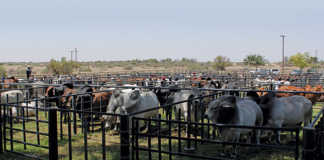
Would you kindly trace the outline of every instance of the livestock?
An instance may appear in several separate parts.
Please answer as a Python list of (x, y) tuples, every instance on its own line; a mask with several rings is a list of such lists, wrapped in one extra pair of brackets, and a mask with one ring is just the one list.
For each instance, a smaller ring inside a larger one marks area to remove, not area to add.
[(36, 101), (33, 101), (29, 102), (25, 103), (25, 102), (20, 105), (24, 112), (24, 115), (27, 116), (35, 116), (36, 114), (36, 108), (41, 108), (43, 107), (43, 103), (39, 101), (36, 104)]
[[(174, 108), (175, 110), (176, 120), (180, 120), (179, 119), (178, 115), (180, 114), (179, 111), (180, 110), (181, 114), (184, 118), (184, 121), (188, 121), (189, 120), (194, 122), (198, 122), (201, 118), (203, 113), (203, 109), (201, 105), (200, 107), (200, 99), (197, 99), (201, 96), (199, 90), (193, 89), (195, 90), (184, 90), (177, 92), (175, 92), (171, 97), (170, 95), (169, 103), (176, 103), (181, 101), (185, 101), (184, 102), (176, 104), (175, 104)], [(188, 128), (186, 128), (186, 134), (188, 134)], [(168, 116), (170, 116), (173, 114), (168, 113)], [(168, 111), (171, 111), (170, 107), (169, 109), (168, 107)]]
[(2, 83), (3, 83), (2, 86), (0, 84), (0, 88), (5, 89), (11, 89), (9, 88), (13, 89), (17, 88), (17, 85), (9, 85), (13, 83), (18, 83), (18, 79), (16, 79), (16, 78), (12, 76), (13, 77), (11, 77), (4, 79)]
[(64, 92), (64, 87), (62, 86), (57, 87), (53, 86), (49, 86), (46, 90), (45, 93), (46, 103), (45, 105), (47, 106), (51, 106), (51, 103), (55, 103), (57, 105), (55, 106), (60, 106), (59, 101), (59, 96), (62, 96)]
[(239, 89), (239, 84), (236, 82), (225, 82), (221, 89), (228, 89), (232, 91), (226, 91), (222, 94), (228, 95), (239, 96), (239, 91), (234, 91), (232, 90)]
[[(20, 90), (9, 90), (11, 91), (6, 91), (1, 93), (1, 104), (8, 104), (3, 107), (5, 107), (8, 112), (5, 114), (9, 114), (9, 110), (7, 110), (7, 109), (12, 108), (12, 116), (15, 117), (20, 114), (19, 109), (19, 107), (24, 100), (24, 95), (22, 91)], [(1, 114), (3, 114), (2, 112)], [(15, 106), (16, 105), (18, 106)]]
[[(77, 93), (75, 105), (76, 104), (75, 110), (76, 109), (77, 110), (86, 111), (83, 116), (84, 116), (86, 121), (89, 122), (90, 118), (91, 120), (92, 113), (91, 114), (91, 116), (89, 116), (90, 114), (86, 112), (105, 112), (106, 112), (106, 110), (112, 91), (97, 92), (93, 92), (95, 91), (92, 87), (88, 86), (83, 86)], [(95, 119), (98, 119), (99, 117), (99, 113), (96, 113), (95, 116), (96, 116)]]
[[(316, 85), (318, 86), (313, 87), (309, 85), (306, 85), (306, 86), (302, 88), (303, 87), (287, 86), (283, 86), (279, 87), (278, 91), (292, 91), (309, 92), (321, 92), (323, 88), (321, 85)], [(322, 94), (305, 93), (277, 93), (276, 96), (279, 97), (286, 97), (294, 95), (298, 95), (303, 96), (310, 100), (311, 101), (313, 105), (320, 99), (321, 95)]]
[[(264, 96), (261, 97), (260, 104), (262, 110), (264, 115), (264, 124), (265, 126), (276, 127), (284, 127), (282, 126), (294, 127), (298, 124), (301, 124), (304, 120), (304, 126), (308, 125), (312, 119), (312, 102), (306, 98), (305, 97), (296, 95), (294, 96), (278, 98), (275, 95), (275, 93), (269, 93)], [(276, 142), (280, 144), (280, 131), (275, 131), (276, 137)]]
[[(65, 109), (72, 108), (72, 95), (76, 93), (76, 91), (72, 83), (66, 83), (62, 85), (57, 87), (51, 86), (46, 89), (45, 97), (46, 99), (46, 106), (50, 106), (52, 104), (50, 103), (55, 103), (57, 107), (59, 107)], [(62, 113), (64, 118), (64, 122), (68, 121), (67, 120), (67, 115), (63, 110)]]
[[(188, 121), (190, 117), (191, 122), (192, 121), (198, 121), (200, 118), (202, 113), (202, 109), (199, 105), (200, 100), (198, 98), (200, 95), (200, 91), (198, 90), (183, 90), (179, 92), (177, 92), (175, 93), (172, 98), (172, 103), (174, 103), (182, 101), (187, 101), (179, 104), (176, 104), (175, 107), (175, 111), (176, 115), (178, 115), (179, 110), (180, 110), (185, 121)], [(197, 114), (197, 119), (195, 119), (195, 114)], [(178, 116), (175, 117), (179, 118), (178, 117)], [(191, 114), (188, 113), (190, 112)]]
[[(262, 126), (263, 122), (263, 114), (261, 109), (254, 101), (247, 99), (241, 99), (237, 97), (229, 95), (225, 95), (209, 103), (207, 108), (206, 115), (213, 123), (229, 124), (233, 125), (256, 126)], [(220, 128), (220, 134), (225, 141), (238, 142), (242, 134), (247, 134), (251, 132), (251, 129), (233, 128)], [(256, 141), (259, 145), (260, 141), (260, 130), (256, 130)], [(236, 151), (236, 145), (234, 145), (235, 153)]]
[[(116, 110), (119, 110), (120, 114), (127, 114), (134, 113), (136, 112), (154, 108), (159, 106), (159, 102), (155, 94), (151, 91), (145, 92), (137, 90), (134, 90), (130, 92), (123, 92), (119, 90), (114, 90), (109, 102), (107, 109), (107, 113), (116, 113)], [(135, 115), (137, 117), (143, 118), (147, 118), (155, 116), (158, 114), (158, 110), (156, 108), (155, 110), (149, 111)], [(105, 128), (111, 128), (114, 124), (112, 123), (114, 123), (113, 119), (116, 119), (115, 116), (104, 116), (104, 119), (106, 122)]]
[(173, 93), (180, 91), (176, 88), (179, 88), (175, 85), (171, 85), (169, 86), (164, 86), (162, 87), (166, 87), (168, 88), (158, 88), (154, 89), (154, 93), (155, 93), (159, 101), (161, 106), (162, 106), (168, 103), (170, 98), (171, 97), (173, 97), (171, 96), (175, 94)]
[(1, 93), (1, 103), (22, 103), (24, 100), (24, 93), (20, 90), (9, 90), (11, 91), (6, 91)]
[(44, 87), (45, 83), (41, 81), (37, 81), (33, 83), (29, 84), (31, 85), (26, 85), (30, 87), (29, 89), (28, 87), (29, 97), (34, 98), (40, 98), (45, 95)]
[[(222, 87), (222, 83), (219, 81), (213, 81), (211, 80), (201, 88), (206, 89), (208, 89), (203, 91), (202, 92), (202, 96), (208, 96), (203, 98), (203, 102), (204, 104), (208, 104), (214, 99), (215, 95), (216, 94), (221, 92), (213, 90), (211, 89), (220, 89)], [(209, 96), (206, 95), (214, 95), (213, 97)]]

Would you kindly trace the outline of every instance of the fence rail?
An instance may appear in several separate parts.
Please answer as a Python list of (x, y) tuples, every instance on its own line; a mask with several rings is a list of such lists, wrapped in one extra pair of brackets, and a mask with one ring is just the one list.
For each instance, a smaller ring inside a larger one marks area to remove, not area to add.
[[(299, 137), (301, 128), (276, 128), (213, 124), (202, 117), (198, 118), (197, 108), (193, 109), (194, 121), (190, 118), (186, 121), (182, 120), (181, 115), (181, 110), (176, 113), (169, 113), (169, 115), (161, 115), (157, 118), (141, 118), (135, 116), (150, 110), (125, 115), (121, 114), (101, 112), (94, 112), (92, 107), (87, 110), (81, 105), (81, 110), (77, 110), (73, 102), (71, 108), (58, 108), (46, 106), (42, 108), (37, 107), (41, 101), (46, 104), (47, 98), (37, 98), (30, 100), (18, 101), (10, 103), (0, 103), (0, 109), (1, 113), (0, 122), (0, 157), (3, 152), (9, 152), (21, 154), (38, 159), (58, 159), (62, 158), (75, 159), (121, 159), (125, 160), (134, 159), (180, 159), (177, 157), (187, 157), (203, 159), (235, 159), (241, 157), (232, 157), (228, 155), (221, 155), (222, 151), (217, 147), (217, 153), (211, 151), (211, 154), (200, 152), (199, 148), (206, 148), (222, 145), (228, 146), (233, 145), (239, 146), (243, 148), (249, 147), (254, 148), (266, 148), (289, 151), (295, 159), (299, 159), (299, 155), (301, 143)], [(222, 140), (216, 131), (222, 128), (238, 128), (242, 129), (275, 131), (280, 130), (286, 132), (295, 132), (294, 143), (281, 145), (265, 142), (261, 144), (244, 142), (231, 142)], [(324, 127), (323, 108), (317, 115), (310, 126), (303, 128), (303, 158), (306, 159), (315, 159), (323, 155), (323, 146), (324, 138), (323, 133)], [(216, 98), (223, 92), (238, 91), (243, 98), (248, 91), (267, 92), (274, 92), (270, 90), (266, 90), (212, 89), (197, 89), (201, 91), (214, 91), (217, 93), (198, 97), (200, 101), (199, 107), (207, 106), (201, 99), (208, 97)], [(99, 115), (99, 117), (110, 116), (120, 120), (120, 129), (116, 136), (112, 135), (110, 130), (106, 130), (105, 122), (100, 119), (95, 119), (95, 115)], [(175, 105), (181, 103), (192, 103), (193, 99), (188, 100), (157, 107), (151, 109), (162, 111), (169, 107), (174, 108)], [(323, 92), (305, 92), (273, 91), (280, 93), (302, 93), (323, 94)], [(148, 123), (147, 128), (148, 132), (144, 133), (140, 131), (140, 123)], [(34, 101), (37, 106), (20, 106), (20, 102), (29, 102)], [(28, 116), (28, 110), (35, 110), (35, 117)], [(152, 87), (114, 87), (117, 88), (137, 88), (152, 89)], [(21, 112), (14, 113), (14, 107), (21, 108)], [(73, 98), (81, 94), (72, 94), (68, 95)], [(190, 90), (193, 88), (177, 88), (180, 90)], [(66, 114), (67, 122), (62, 121)], [(167, 89), (167, 87), (158, 87), (159, 89), (163, 88)], [(16, 124), (15, 120), (22, 122)], [(80, 155), (73, 154), (78, 152)], [(44, 154), (34, 155), (38, 153)]]

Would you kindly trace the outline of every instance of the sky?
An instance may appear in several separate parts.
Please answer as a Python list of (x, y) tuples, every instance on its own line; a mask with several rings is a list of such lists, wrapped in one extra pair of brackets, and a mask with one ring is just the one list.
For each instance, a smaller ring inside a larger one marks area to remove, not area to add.
[(212, 61), (217, 55), (227, 56), (233, 61), (242, 61), (247, 54), (258, 54), (262, 55), (271, 62), (282, 61), (282, 44), (281, 33), (287, 35), (285, 42), (285, 55), (290, 56), (298, 52), (308, 52), (314, 57), (316, 49), (319, 58), (324, 60), (324, 0), (318, 0), (307, 1), (301, 0), (273, 0), (269, 1), (261, 0), (161, 0), (113, 0), (33, 0), (0, 0), (0, 62), (33, 62), (48, 61), (52, 59), (58, 59), (64, 56), (70, 57), (70, 49), (78, 48), (78, 59), (82, 61), (146, 59), (150, 58), (163, 59), (168, 58), (179, 59), (183, 57), (196, 59), (200, 61)]

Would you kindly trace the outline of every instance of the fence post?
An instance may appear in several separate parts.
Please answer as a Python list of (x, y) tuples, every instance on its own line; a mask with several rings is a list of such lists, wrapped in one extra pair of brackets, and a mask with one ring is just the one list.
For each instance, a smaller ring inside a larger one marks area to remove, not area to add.
[(311, 160), (315, 159), (314, 154), (316, 142), (315, 137), (315, 129), (310, 127), (304, 127), (303, 130), (303, 147), (304, 145), (303, 152), (303, 159), (306, 160)]
[(121, 115), (120, 118), (120, 151), (120, 159), (123, 160), (130, 160), (130, 150), (129, 131), (129, 116), (127, 115)]
[(57, 160), (58, 158), (58, 146), (57, 129), (57, 109), (56, 107), (53, 107), (49, 108), (49, 118), (48, 122), (49, 132), (49, 160)]
[[(3, 129), (2, 131), (2, 126), (3, 120), (2, 122), (3, 117), (1, 117), (5, 115), (3, 114), (5, 113), (1, 114), (2, 110), (2, 106), (0, 106), (0, 154), (3, 153), (3, 138), (2, 133)], [(1, 99), (0, 102), (1, 104)]]

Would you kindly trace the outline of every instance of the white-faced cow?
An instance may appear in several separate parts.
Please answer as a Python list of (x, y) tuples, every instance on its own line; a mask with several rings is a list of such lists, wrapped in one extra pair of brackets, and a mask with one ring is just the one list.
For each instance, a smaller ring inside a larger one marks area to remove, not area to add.
[[(139, 111), (143, 111), (149, 109), (154, 108), (159, 106), (159, 102), (156, 96), (153, 92), (149, 91), (150, 92), (145, 92), (138, 90), (133, 90), (130, 92), (123, 92), (119, 90), (114, 90), (109, 102), (107, 109), (107, 113), (116, 113), (117, 110), (120, 114), (127, 114), (134, 113)], [(135, 115), (135, 117), (147, 118), (155, 116), (157, 116), (158, 112), (157, 108), (154, 110), (142, 113)], [(106, 122), (106, 128), (111, 128), (115, 125), (116, 121), (116, 116), (105, 116), (104, 118)]]
[[(175, 112), (177, 116), (180, 109), (182, 115), (183, 116), (185, 121), (186, 121), (190, 118), (191, 121), (200, 120), (201, 115), (202, 113), (201, 106), (199, 106), (200, 101), (198, 98), (200, 95), (200, 91), (198, 90), (183, 90), (179, 92), (177, 92), (175, 93), (172, 99), (174, 103), (182, 101), (187, 101), (179, 104), (176, 104), (175, 107)], [(197, 116), (197, 119), (195, 119), (195, 116)], [(178, 116), (175, 117), (178, 118)]]

